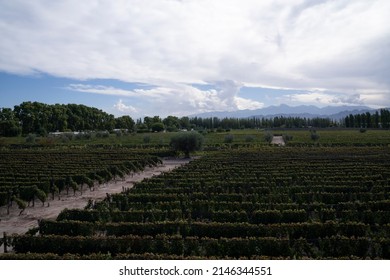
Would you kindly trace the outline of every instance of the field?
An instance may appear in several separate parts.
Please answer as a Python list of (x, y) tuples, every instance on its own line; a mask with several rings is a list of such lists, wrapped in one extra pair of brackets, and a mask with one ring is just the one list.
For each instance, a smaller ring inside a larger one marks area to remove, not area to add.
[(23, 150), (1, 151), (0, 168), (1, 175), (0, 182), (0, 206), (11, 206), (10, 201), (12, 197), (22, 208), (25, 202), (34, 204), (37, 197), (43, 204), (47, 199), (47, 196), (51, 194), (53, 200), (55, 195), (59, 195), (65, 191), (68, 195), (70, 188), (74, 193), (77, 191), (83, 192), (83, 187), (93, 189), (96, 181), (99, 184), (120, 178), (129, 173), (141, 171), (145, 166), (158, 164), (160, 160), (157, 156), (153, 156), (126, 150), (84, 150)]
[[(390, 259), (390, 132), (382, 130), (316, 130), (319, 137), (314, 141), (309, 130), (287, 130), (271, 131), (274, 135), (290, 135), (286, 147), (275, 147), (268, 145), (264, 138), (266, 131), (241, 130), (237, 131), (205, 133), (205, 150), (189, 163), (172, 171), (146, 179), (121, 193), (107, 195), (103, 201), (91, 203), (84, 209), (66, 209), (55, 219), (41, 219), (38, 228), (30, 230), (29, 234), (9, 236), (5, 239), (14, 251), (0, 256), (4, 259), (232, 259), (240, 258), (253, 259)], [(158, 143), (154, 147), (131, 149), (122, 146), (145, 144), (123, 141), (121, 149), (116, 141), (110, 149), (90, 150), (86, 147), (136, 136), (111, 136), (102, 142), (79, 143), (83, 148), (78, 148), (61, 145), (45, 149), (2, 150), (2, 177), (0, 181), (3, 190), (8, 186), (23, 201), (34, 201), (34, 195), (28, 200), (21, 191), (24, 180), (47, 194), (47, 200), (66, 191), (74, 180), (75, 191), (80, 191), (84, 182), (76, 179), (86, 177), (96, 184), (100, 176), (104, 182), (127, 173), (138, 172), (147, 165), (158, 165), (157, 153), (167, 154), (168, 134), (149, 134), (149, 143)], [(52, 193), (50, 187), (51, 182), (64, 187)], [(9, 196), (8, 192), (2, 190), (4, 202)], [(49, 168), (45, 161), (49, 159), (52, 163)], [(35, 164), (28, 165), (29, 157)], [(19, 169), (27, 171), (19, 175)], [(78, 163), (76, 158), (88, 165)]]
[[(269, 145), (264, 139), (267, 133), (278, 135), (290, 135), (292, 139), (288, 141), (290, 146), (299, 145), (358, 146), (367, 146), (388, 145), (390, 142), (390, 130), (378, 130), (370, 129), (361, 133), (359, 129), (319, 129), (314, 130), (319, 137), (315, 142), (311, 138), (311, 129), (282, 129), (257, 130), (255, 129), (203, 131), (205, 147), (258, 146)], [(25, 137), (0, 138), (0, 147), (40, 147), (83, 147), (87, 146), (94, 147), (122, 147), (142, 149), (156, 148), (165, 148), (169, 147), (171, 136), (181, 132), (171, 132), (169, 133), (136, 133), (122, 134), (118, 135), (114, 134), (105, 135), (105, 137), (99, 137), (95, 135), (88, 139), (84, 139), (76, 136), (49, 137), (37, 137), (33, 143), (27, 142)]]

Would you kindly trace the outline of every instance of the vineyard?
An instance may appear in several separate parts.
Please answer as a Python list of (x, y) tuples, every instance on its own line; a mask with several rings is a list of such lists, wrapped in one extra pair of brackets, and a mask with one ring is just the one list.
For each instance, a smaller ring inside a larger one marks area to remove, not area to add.
[[(24, 259), (215, 259), (390, 259), (390, 150), (387, 146), (369, 147), (290, 147), (276, 148), (267, 146), (254, 149), (222, 150), (208, 153), (184, 166), (143, 181), (122, 193), (109, 195), (103, 201), (91, 203), (84, 209), (66, 209), (55, 220), (41, 220), (35, 232), (8, 237), (7, 242), (13, 247), (14, 253), (4, 254), (0, 258)], [(79, 185), (83, 183), (76, 178), (82, 174), (97, 174), (104, 179), (103, 173), (94, 172), (80, 168), (65, 168), (65, 161), (61, 161), (63, 165), (59, 168), (47, 166), (46, 174), (55, 174), (44, 179), (42, 169), (33, 171), (22, 167), (32, 173), (24, 176), (30, 179), (30, 183), (50, 192), (50, 182), (54, 180), (56, 186), (65, 186), (68, 175)], [(125, 172), (137, 164), (155, 164), (157, 158), (132, 157), (132, 165), (123, 163), (126, 157), (111, 152), (98, 154), (103, 157), (93, 169), (109, 171), (112, 176), (121, 176), (114, 169)], [(16, 176), (16, 167), (27, 163), (12, 153), (8, 157), (15, 157), (14, 164), (9, 166), (2, 181), (9, 185), (22, 182), (23, 176)], [(104, 165), (107, 157), (119, 161)], [(63, 173), (69, 170), (80, 170), (79, 174)], [(45, 182), (49, 188), (44, 189), (38, 182)], [(93, 162), (85, 157), (81, 162)], [(42, 157), (49, 156), (42, 152)]]
[(158, 164), (162, 161), (157, 156), (153, 156), (131, 150), (88, 150), (84, 149), (74, 150), (32, 150), (10, 150), (1, 152), (0, 165), (0, 206), (7, 207), (7, 211), (14, 203), (18, 204), (19, 208), (23, 211), (27, 206), (34, 205), (36, 200), (45, 203), (49, 198), (53, 199), (56, 197), (60, 198), (63, 193), (69, 194), (69, 192), (82, 192), (89, 187), (91, 191), (94, 187), (110, 181), (120, 179), (129, 174), (142, 171), (145, 166), (153, 166)]

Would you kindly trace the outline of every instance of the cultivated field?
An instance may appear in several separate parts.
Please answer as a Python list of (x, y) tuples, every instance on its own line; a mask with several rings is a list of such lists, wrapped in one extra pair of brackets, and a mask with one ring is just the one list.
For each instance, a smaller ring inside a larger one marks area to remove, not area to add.
[[(273, 131), (277, 134), (293, 136), (284, 147), (272, 146), (263, 141), (265, 131), (232, 131), (210, 135), (204, 151), (199, 153), (197, 159), (172, 171), (163, 173), (133, 184), (128, 176), (161, 163), (157, 156), (160, 148), (136, 150), (113, 147), (91, 152), (88, 148), (55, 150), (51, 148), (35, 150), (3, 150), (2, 174), (9, 174), (0, 178), (3, 195), (2, 219), (6, 219), (9, 193), (4, 191), (8, 185), (15, 193), (13, 197), (31, 203), (21, 214), (21, 220), (30, 212), (35, 197), (35, 208), (49, 209), (40, 205), (37, 189), (42, 190), (47, 196), (43, 203), (52, 203), (67, 192), (78, 195), (82, 192), (90, 192), (87, 182), (77, 180), (78, 176), (89, 178), (94, 186), (107, 184), (116, 179), (126, 190), (121, 193), (107, 192), (102, 200), (90, 201), (85, 209), (69, 207), (61, 212), (56, 219), (45, 217), (39, 221), (38, 226), (27, 234), (10, 235), (5, 239), (14, 252), (0, 255), (4, 259), (235, 259), (390, 259), (390, 164), (389, 131), (368, 131), (363, 133), (355, 130), (338, 131), (315, 131), (320, 137), (314, 141), (308, 131)], [(50, 158), (67, 158), (76, 153), (74, 160), (59, 160), (59, 166), (44, 163)], [(29, 201), (23, 192), (29, 190), (22, 185), (32, 185), (35, 193)], [(225, 141), (225, 135), (233, 135), (233, 141)], [(34, 164), (28, 165), (26, 158), (36, 159)], [(75, 158), (84, 158), (79, 161), (92, 164), (80, 164)], [(249, 142), (247, 135), (254, 135)], [(26, 170), (20, 174), (16, 170)], [(13, 211), (17, 205), (14, 200)]]

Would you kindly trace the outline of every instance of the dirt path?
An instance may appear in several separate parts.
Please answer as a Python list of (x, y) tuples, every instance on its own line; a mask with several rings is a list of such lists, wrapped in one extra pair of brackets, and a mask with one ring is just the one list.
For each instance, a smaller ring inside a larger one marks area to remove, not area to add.
[(285, 146), (285, 142), (283, 138), (283, 136), (273, 136), (273, 138), (271, 142), (271, 144), (274, 144), (280, 146)]
[[(7, 215), (5, 206), (0, 208), (0, 239), (5, 231), (9, 235), (13, 233), (23, 234), (32, 228), (37, 227), (39, 219), (55, 219), (61, 211), (66, 208), (76, 208), (83, 209), (87, 204), (89, 199), (96, 200), (101, 200), (105, 198), (107, 193), (118, 193), (122, 191), (123, 187), (130, 188), (137, 182), (142, 181), (143, 179), (152, 177), (171, 170), (189, 162), (189, 160), (173, 159), (175, 160), (164, 160), (162, 165), (151, 168), (147, 167), (143, 172), (131, 176), (127, 176), (124, 180), (113, 181), (96, 188), (92, 192), (88, 188), (84, 188), (83, 196), (78, 192), (75, 197), (72, 190), (68, 196), (64, 195), (61, 195), (61, 201), (56, 196), (54, 200), (50, 199), (43, 207), (40, 202), (36, 202), (34, 207), (27, 207), (20, 217), (19, 214), (20, 210), (15, 206), (10, 209), (10, 215)], [(0, 248), (0, 253), (4, 251)], [(49, 203), (49, 208), (47, 205)]]

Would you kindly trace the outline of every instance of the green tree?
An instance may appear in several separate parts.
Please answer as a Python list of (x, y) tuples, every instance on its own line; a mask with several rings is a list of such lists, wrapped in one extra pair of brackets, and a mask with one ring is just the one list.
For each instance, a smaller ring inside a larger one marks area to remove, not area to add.
[(191, 127), (190, 121), (188, 117), (182, 117), (180, 120), (180, 126), (181, 128), (189, 130)]
[(354, 126), (355, 128), (355, 119), (354, 115), (350, 114), (349, 117), (349, 127), (353, 128)]
[(350, 117), (348, 116), (346, 116), (344, 120), (345, 127), (348, 128), (350, 127)]
[(115, 128), (120, 129), (126, 129), (129, 131), (133, 131), (134, 129), (135, 123), (133, 119), (129, 116), (125, 115), (127, 116), (122, 116), (115, 119)]
[(152, 125), (155, 123), (157, 123), (162, 122), (161, 118), (158, 116), (151, 117), (147, 116), (145, 117), (144, 118), (144, 125), (146, 125), (148, 129), (152, 129)]
[(21, 129), (19, 125), (15, 122), (13, 121), (0, 121), (0, 136), (11, 137), (17, 136), (21, 133)]
[(381, 109), (380, 112), (382, 128), (390, 128), (390, 111), (386, 109)]
[(148, 128), (146, 129), (150, 129), (153, 122), (153, 119), (151, 117), (147, 116), (145, 118), (144, 116), (143, 125), (144, 125)]
[(21, 122), (22, 130), (23, 135), (26, 135), (30, 133), (34, 133), (35, 131), (35, 126), (39, 121), (37, 120), (38, 116), (39, 115), (35, 113), (39, 110), (38, 107), (40, 107), (37, 102), (31, 103), (33, 102), (24, 102), (18, 106), (14, 106), (14, 111), (16, 116), (20, 121)]
[(149, 130), (147, 126), (148, 125), (146, 125), (143, 123), (139, 123), (138, 125), (137, 123), (136, 129), (137, 133), (144, 133), (149, 132)]
[(0, 108), (0, 136), (10, 137), (17, 136), (21, 133), (21, 128), (19, 122), (14, 113), (12, 109), (8, 108)]
[(169, 116), (163, 120), (163, 123), (166, 127), (168, 131), (177, 131), (178, 128), (180, 128), (180, 121), (178, 117), (173, 116)]
[(380, 120), (379, 112), (377, 111), (376, 111), (373, 117), (374, 121), (374, 126), (375, 128), (379, 128), (379, 124)]
[(201, 150), (203, 145), (204, 139), (202, 135), (197, 132), (183, 132), (175, 135), (171, 138), (170, 145), (176, 152), (184, 152), (186, 158), (189, 158), (191, 153), (198, 150)]
[(155, 132), (160, 132), (164, 130), (164, 124), (161, 122), (156, 122), (152, 124), (151, 127), (152, 131)]

